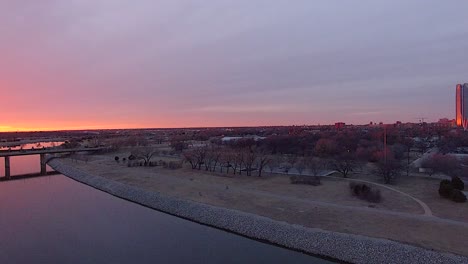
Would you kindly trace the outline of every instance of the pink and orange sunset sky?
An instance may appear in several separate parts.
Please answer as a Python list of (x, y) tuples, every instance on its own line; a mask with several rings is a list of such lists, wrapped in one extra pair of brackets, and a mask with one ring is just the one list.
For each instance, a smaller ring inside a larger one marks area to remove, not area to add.
[(149, 1), (113, 0), (17, 1), (0, 1), (0, 77), (1, 105), (0, 131), (112, 128), (279, 125), (326, 124), (342, 121), (347, 123), (392, 122), (398, 120), (416, 123), (421, 116), (432, 122), (442, 117), (454, 118), (455, 84), (468, 81), (468, 18), (463, 12), (468, 9), (468, 1), (396, 0), (392, 1), (284, 0), (192, 1), (184, 0)]

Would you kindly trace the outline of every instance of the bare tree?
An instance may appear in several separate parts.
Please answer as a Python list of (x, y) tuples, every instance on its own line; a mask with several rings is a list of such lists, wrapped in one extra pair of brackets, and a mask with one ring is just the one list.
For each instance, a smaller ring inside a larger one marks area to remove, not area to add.
[(286, 156), (286, 162), (290, 164), (291, 168), (295, 166), (298, 161), (298, 156), (295, 154), (291, 155)]
[(198, 165), (197, 161), (194, 154), (192, 150), (187, 150), (183, 152), (183, 156), (185, 161), (186, 162), (190, 164), (192, 169), (196, 169)]
[(442, 173), (447, 175), (453, 177), (461, 171), (461, 167), (460, 163), (455, 156), (447, 154), (442, 154), (438, 153), (423, 159), (421, 166), (429, 169), (428, 172), (430, 176), (434, 173)]
[(198, 168), (198, 170), (200, 170), (202, 165), (206, 162), (207, 149), (208, 148), (204, 146), (202, 147), (197, 147), (193, 149), (194, 156), (196, 160)]
[(383, 177), (384, 181), (384, 183), (388, 184), (398, 176), (400, 175), (403, 167), (400, 162), (392, 157), (388, 158), (386, 159), (388, 160), (380, 160), (377, 164), (377, 174)]
[(232, 166), (232, 162), (234, 158), (233, 155), (232, 151), (228, 150), (224, 150), (226, 151), (221, 152), (220, 160), (221, 174), (223, 171), (223, 167), (226, 167), (226, 173), (228, 174), (230, 169)]
[(414, 144), (414, 140), (412, 138), (408, 137), (402, 141), (402, 145), (405, 146), (407, 154), (406, 174), (408, 176), (409, 176), (410, 164), (410, 157), (411, 149)]
[(272, 160), (269, 155), (267, 155), (266, 151), (262, 150), (259, 150), (257, 154), (257, 163), (258, 173), (258, 177), (261, 177), (263, 171), (266, 166), (270, 166), (269, 165)]
[(204, 165), (205, 171), (210, 171), (211, 169), (211, 165), (213, 161), (213, 153), (211, 149), (207, 149), (205, 158)]
[(324, 165), (319, 158), (315, 157), (311, 157), (307, 159), (306, 166), (312, 174), (314, 176), (319, 176), (320, 173), (324, 167)]
[(273, 156), (270, 160), (270, 161), (267, 165), (269, 169), (271, 175), (272, 174), (273, 174), (274, 169), (279, 167), (281, 162), (280, 157), (279, 157), (275, 155), (276, 156)]
[(247, 148), (242, 152), (244, 152), (243, 159), (243, 163), (244, 163), (247, 176), (251, 176), (251, 172), (256, 169), (252, 167), (254, 165), (257, 158), (257, 154), (255, 150), (250, 148), (251, 149)]
[(345, 153), (334, 157), (331, 162), (331, 167), (335, 170), (342, 174), (344, 178), (347, 178), (350, 172), (352, 172), (356, 166), (356, 162), (354, 156), (350, 153)]
[(219, 161), (221, 154), (219, 147), (212, 146), (206, 149), (206, 158), (204, 163), (206, 172), (207, 171), (215, 171), (215, 169)]
[(242, 151), (241, 149), (237, 149), (233, 151), (233, 162), (232, 166), (233, 170), (233, 172), (235, 175), (237, 170), (238, 171), (240, 175), (242, 170), (242, 168), (241, 170), (244, 160), (244, 151)]
[(157, 150), (153, 147), (149, 146), (146, 146), (142, 147), (138, 147), (133, 150), (131, 154), (135, 156), (136, 158), (144, 161), (144, 166), (148, 165), (151, 159), (157, 152)]
[(283, 161), (280, 166), (284, 171), (287, 175), (292, 167), (293, 168), (297, 161), (297, 156), (295, 155), (288, 155), (283, 157)]
[(297, 171), (298, 171), (301, 176), (303, 172), (306, 167), (305, 161), (304, 158), (299, 158), (296, 162), (294, 167), (295, 167)]
[(212, 170), (210, 171), (215, 171), (217, 166), (220, 161), (222, 153), (222, 150), (218, 147), (213, 147), (211, 150), (211, 154)]

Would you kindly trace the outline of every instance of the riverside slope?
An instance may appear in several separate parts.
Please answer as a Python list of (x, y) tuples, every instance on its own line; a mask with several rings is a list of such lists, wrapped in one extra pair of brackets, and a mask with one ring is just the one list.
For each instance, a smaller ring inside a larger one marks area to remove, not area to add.
[(68, 177), (113, 195), (163, 212), (206, 225), (225, 230), (251, 238), (268, 242), (315, 255), (329, 257), (341, 261), (352, 263), (459, 263), (468, 263), (468, 258), (448, 253), (442, 253), (429, 250), (384, 239), (379, 239), (356, 235), (325, 231), (320, 229), (311, 228), (295, 225), (248, 213), (175, 198), (156, 192), (151, 192), (87, 173), (71, 166), (64, 164), (58, 159), (53, 159), (48, 164), (53, 168)]

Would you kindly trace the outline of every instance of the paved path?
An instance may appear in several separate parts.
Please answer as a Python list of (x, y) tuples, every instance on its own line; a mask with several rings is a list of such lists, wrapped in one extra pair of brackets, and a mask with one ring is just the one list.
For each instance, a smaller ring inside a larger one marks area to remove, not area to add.
[[(419, 199), (415, 197), (396, 189), (383, 184), (381, 184), (365, 180), (338, 177), (332, 176), (328, 176), (330, 175), (336, 172), (337, 171), (326, 171), (321, 174), (320, 177), (333, 178), (342, 180), (353, 181), (362, 182), (374, 185), (391, 190), (408, 197), (415, 201), (416, 202), (423, 208), (424, 214), (426, 216), (433, 216), (433, 214), (431, 210), (428, 205)], [(288, 175), (300, 175), (298, 174), (293, 174), (289, 173), (291, 174), (287, 174)], [(303, 176), (311, 176), (313, 175), (309, 175), (303, 174)], [(276, 174), (281, 174), (287, 175), (285, 173), (278, 173)]]

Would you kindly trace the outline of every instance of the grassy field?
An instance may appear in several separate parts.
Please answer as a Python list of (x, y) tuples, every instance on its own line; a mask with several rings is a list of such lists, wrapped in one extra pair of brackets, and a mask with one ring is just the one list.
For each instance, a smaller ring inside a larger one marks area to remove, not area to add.
[[(441, 251), (452, 252), (468, 256), (468, 216), (467, 204), (458, 204), (439, 198), (437, 192), (438, 180), (413, 177), (406, 179), (400, 179), (392, 187), (418, 198), (428, 205), (436, 217), (421, 216), (424, 211), (420, 205), (409, 197), (385, 188), (375, 187), (381, 190), (383, 201), (377, 204), (367, 202), (352, 196), (349, 189), (349, 181), (331, 178), (322, 178), (322, 185), (316, 186), (290, 184), (288, 175), (270, 175), (260, 178), (252, 176), (225, 174), (194, 170), (187, 167), (176, 170), (165, 169), (161, 167), (129, 167), (125, 164), (115, 162), (114, 155), (125, 156), (129, 153), (112, 153), (112, 154), (92, 156), (87, 162), (68, 159), (64, 161), (85, 171), (127, 184), (181, 198), (223, 207), (244, 211), (295, 224), (327, 230), (390, 239)], [(365, 173), (351, 177), (379, 182), (377, 177)], [(155, 157), (152, 160), (177, 160), (177, 158)], [(466, 224), (440, 220), (440, 217), (464, 222)]]

